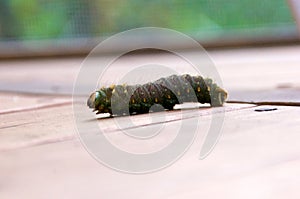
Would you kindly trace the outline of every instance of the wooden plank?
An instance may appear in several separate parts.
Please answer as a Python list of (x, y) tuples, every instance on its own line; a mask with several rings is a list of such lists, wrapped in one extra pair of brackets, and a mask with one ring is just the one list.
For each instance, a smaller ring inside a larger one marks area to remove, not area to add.
[(225, 87), (229, 93), (229, 100), (253, 102), (264, 101), (288, 101), (299, 102), (300, 82), (299, 76), (300, 74), (299, 66), (300, 58), (299, 56), (300, 50), (299, 46), (288, 46), (290, 47), (273, 48), (273, 47), (245, 49), (228, 50), (211, 52), (211, 56), (215, 62), (219, 73), (222, 78)]
[[(201, 117), (201, 119), (208, 118), (213, 114), (217, 114), (221, 112), (228, 112), (251, 108), (257, 106), (253, 104), (239, 104), (231, 103), (229, 104), (224, 104), (224, 110), (222, 106), (221, 108), (215, 107), (213, 108), (204, 106), (199, 108), (195, 108), (181, 109), (169, 111), (146, 114), (135, 115), (133, 116), (116, 117), (112, 119), (103, 119), (103, 121), (101, 116), (95, 115), (95, 118), (99, 118), (98, 120), (102, 130), (106, 132), (114, 132), (122, 130), (142, 127), (149, 126), (162, 123), (174, 122), (194, 118)], [(123, 124), (122, 128), (121, 130), (119, 124)], [(129, 120), (133, 123), (128, 123)]]
[(229, 112), (226, 115), (222, 136), (212, 153), (205, 160), (198, 160), (199, 154), (204, 137), (199, 135), (185, 155), (171, 166), (158, 172), (142, 175), (131, 175), (117, 172), (100, 164), (88, 154), (77, 140), (55, 143), (22, 149), (1, 152), (0, 159), (1, 198), (17, 198), (21, 196), (25, 198), (81, 198), (86, 197), (91, 198), (100, 196), (104, 198), (216, 198), (272, 198), (277, 199), (286, 198), (299, 198), (300, 160), (299, 130), (300, 126), (300, 107), (281, 107), (277, 111), (265, 112), (257, 112), (252, 108)]
[(283, 89), (262, 90), (234, 90), (230, 91), (230, 93), (229, 97), (227, 101), (246, 102), (251, 103), (255, 103), (266, 102), (270, 104), (278, 104), (284, 102), (287, 104), (290, 103), (295, 105), (300, 106), (300, 88), (281, 88)]
[(69, 59), (36, 59), (4, 61), (0, 61), (0, 91), (14, 91), (19, 92), (61, 94), (71, 94), (73, 87), (73, 83), (75, 79), (81, 63), (84, 58), (73, 58)]
[[(8, 114), (0, 114), (0, 151), (13, 149), (60, 141), (64, 140), (73, 139), (76, 135), (72, 106), (70, 105), (64, 105), (56, 104), (55, 106), (39, 109), (28, 110), (25, 112), (19, 111)], [(182, 112), (178, 110), (165, 112), (165, 114), (159, 113), (152, 113), (150, 117), (146, 114), (131, 116), (133, 123), (126, 123), (126, 126), (122, 126), (122, 128), (132, 129), (136, 128), (145, 127), (161, 123), (168, 123), (201, 116), (202, 117), (208, 117), (212, 114), (222, 110), (207, 108), (202, 108), (200, 109), (192, 109)], [(124, 117), (116, 118), (98, 119), (99, 125), (103, 131), (108, 133), (113, 132), (118, 132), (122, 129), (118, 126), (118, 122), (122, 121)], [(236, 111), (254, 106), (256, 105), (246, 104), (241, 105), (237, 104), (231, 104), (225, 107), (225, 112)], [(97, 121), (96, 117), (95, 113), (95, 121)], [(155, 117), (155, 121), (151, 120)]]
[[(269, 47), (261, 48), (243, 48), (223, 50), (215, 50), (209, 52), (223, 81), (225, 87), (229, 92), (230, 100), (237, 100), (258, 101), (262, 99), (262, 95), (270, 100), (288, 100), (299, 101), (298, 93), (300, 86), (300, 72), (299, 68), (300, 56), (300, 46), (294, 46)], [(64, 94), (71, 94), (73, 89), (73, 84), (80, 67), (80, 65), (84, 58), (80, 58), (23, 60), (13, 61), (4, 61), (0, 62), (0, 90), (20, 91), (25, 92)], [(115, 63), (116, 70), (120, 73), (130, 69), (133, 63), (145, 63), (145, 60), (152, 60), (162, 61), (162, 63), (172, 63), (175, 69), (184, 72), (187, 68), (183, 61), (173, 60), (164, 55), (154, 54), (148, 56), (143, 55), (122, 59), (122, 62)], [(199, 56), (198, 52), (189, 52), (193, 56)]]
[(0, 114), (0, 151), (35, 145), (43, 144), (51, 142), (55, 142), (69, 139), (73, 139), (75, 135), (73, 121), (72, 113), (72, 109), (71, 105), (65, 105), (63, 106), (55, 106), (50, 108), (38, 109), (29, 110), (24, 112), (20, 111), (7, 114)]
[(50, 95), (37, 95), (16, 93), (8, 92), (10, 93), (0, 92), (0, 115), (18, 112), (22, 112), (27, 111), (43, 108), (55, 106), (67, 105), (72, 103), (72, 99), (70, 97), (64, 96), (59, 96), (61, 97)]

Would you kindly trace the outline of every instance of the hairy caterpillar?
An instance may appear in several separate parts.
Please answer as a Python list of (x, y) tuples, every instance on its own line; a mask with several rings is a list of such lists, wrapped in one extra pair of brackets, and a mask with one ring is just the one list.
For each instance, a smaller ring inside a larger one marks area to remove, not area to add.
[(187, 74), (179, 76), (174, 75), (141, 85), (113, 85), (109, 87), (100, 89), (91, 94), (87, 101), (87, 105), (99, 114), (100, 113), (109, 113), (112, 115), (120, 115), (137, 114), (148, 113), (151, 107), (156, 104), (160, 105), (165, 109), (172, 110), (176, 104), (181, 104), (185, 102), (192, 102), (209, 103), (213, 106), (222, 106), (227, 97), (227, 92), (221, 88), (210, 79), (199, 76), (193, 76)]

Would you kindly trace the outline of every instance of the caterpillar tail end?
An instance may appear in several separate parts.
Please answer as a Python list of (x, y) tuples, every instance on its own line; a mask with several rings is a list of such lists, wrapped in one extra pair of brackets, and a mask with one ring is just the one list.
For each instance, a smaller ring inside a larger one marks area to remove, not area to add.
[(228, 96), (228, 95), (227, 91), (219, 87), (217, 87), (211, 94), (212, 98), (211, 96), (211, 106), (213, 107), (222, 106), (225, 102)]

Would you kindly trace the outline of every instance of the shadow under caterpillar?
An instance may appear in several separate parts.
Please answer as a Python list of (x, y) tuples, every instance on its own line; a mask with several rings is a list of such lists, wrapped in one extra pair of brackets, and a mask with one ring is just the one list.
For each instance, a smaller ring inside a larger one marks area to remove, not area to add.
[(91, 94), (87, 101), (87, 105), (99, 114), (102, 113), (109, 113), (114, 116), (148, 113), (151, 108), (155, 105), (163, 106), (161, 107), (163, 108), (157, 111), (162, 111), (163, 109), (172, 110), (176, 104), (181, 104), (185, 102), (189, 102), (210, 103), (212, 107), (217, 106), (222, 106), (227, 97), (227, 92), (216, 84), (211, 79), (198, 76), (193, 76), (186, 74), (184, 75), (174, 75), (141, 85), (112, 85), (109, 87), (99, 89)]

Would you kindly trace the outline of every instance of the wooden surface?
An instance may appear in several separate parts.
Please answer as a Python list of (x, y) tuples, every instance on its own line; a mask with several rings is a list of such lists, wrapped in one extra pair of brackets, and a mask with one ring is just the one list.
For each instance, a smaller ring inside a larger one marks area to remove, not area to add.
[[(299, 186), (300, 182), (300, 106), (258, 106), (251, 104), (225, 104), (225, 119), (222, 130), (222, 135), (214, 149), (205, 159), (199, 160), (199, 154), (206, 134), (200, 130), (195, 141), (183, 157), (170, 166), (157, 172), (141, 175), (136, 175), (121, 173), (104, 166), (91, 157), (80, 142), (76, 132), (72, 109), (72, 87), (83, 58), (68, 59), (0, 61), (0, 151), (0, 198), (173, 198), (263, 198), (300, 198)], [(223, 80), (224, 86), (229, 92), (231, 100), (251, 101), (300, 102), (300, 46), (295, 46), (273, 47), (255, 49), (243, 49), (214, 51), (210, 53)], [(175, 127), (183, 120), (190, 122), (197, 116), (202, 121), (201, 126), (204, 130), (209, 127), (212, 114), (217, 114), (217, 109), (203, 108), (183, 111), (172, 111), (165, 113), (167, 119), (166, 126), (170, 128)], [(115, 143), (130, 150), (151, 150), (162, 142), (149, 143), (141, 145), (118, 138), (123, 132), (116, 127), (112, 119), (99, 119), (98, 123), (104, 127)], [(134, 128), (151, 128), (154, 124), (147, 120), (147, 115), (133, 116), (138, 123)], [(258, 112), (254, 110), (262, 107), (271, 108), (276, 107), (275, 111)], [(162, 135), (161, 140), (169, 138), (173, 132), (167, 131)]]

